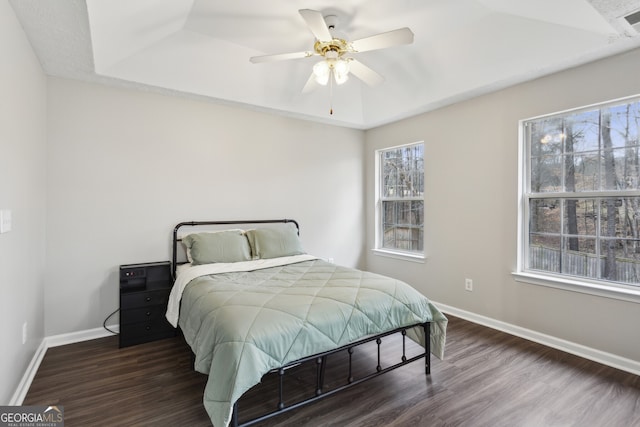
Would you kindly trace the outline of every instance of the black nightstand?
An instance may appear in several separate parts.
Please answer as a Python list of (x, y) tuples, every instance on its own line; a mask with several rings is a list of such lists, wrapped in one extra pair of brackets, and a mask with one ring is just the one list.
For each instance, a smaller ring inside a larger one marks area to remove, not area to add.
[(169, 324), (165, 317), (169, 295), (173, 282), (171, 275), (171, 265), (169, 261), (151, 263), (120, 265), (120, 323), (119, 346), (124, 347), (174, 336), (176, 335), (176, 329)]

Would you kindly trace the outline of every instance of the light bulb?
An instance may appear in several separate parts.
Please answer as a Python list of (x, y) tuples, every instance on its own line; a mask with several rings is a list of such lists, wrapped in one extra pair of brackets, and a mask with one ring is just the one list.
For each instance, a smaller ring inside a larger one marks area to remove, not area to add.
[(340, 59), (333, 64), (334, 77), (337, 84), (340, 85), (344, 83), (348, 80), (349, 68), (349, 61)]
[(325, 61), (320, 61), (313, 66), (313, 73), (315, 77), (317, 83), (321, 85), (327, 85), (331, 72), (329, 64)]
[(350, 68), (349, 61), (342, 59), (335, 61), (335, 63), (333, 67), (337, 74), (346, 74), (348, 73)]

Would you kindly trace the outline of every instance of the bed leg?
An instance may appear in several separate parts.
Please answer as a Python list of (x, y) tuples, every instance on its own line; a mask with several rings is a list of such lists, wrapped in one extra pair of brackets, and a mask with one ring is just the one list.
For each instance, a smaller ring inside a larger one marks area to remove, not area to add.
[(431, 359), (430, 338), (430, 322), (425, 322), (423, 326), (425, 338), (425, 374), (430, 376), (430, 363)]
[(230, 427), (238, 427), (238, 402), (234, 403), (232, 413), (231, 420), (229, 424)]

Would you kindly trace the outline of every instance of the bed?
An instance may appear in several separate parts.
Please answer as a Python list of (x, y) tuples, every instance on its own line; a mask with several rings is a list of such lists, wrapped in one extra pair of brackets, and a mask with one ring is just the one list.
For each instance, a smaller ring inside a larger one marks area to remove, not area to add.
[[(175, 280), (169, 299), (166, 316), (173, 327), (179, 327), (194, 356), (194, 369), (209, 376), (202, 401), (215, 427), (250, 425), (329, 395), (373, 377), (417, 360), (424, 359), (426, 375), (430, 373), (430, 354), (443, 358), (447, 319), (429, 300), (406, 283), (387, 277), (333, 264), (305, 252), (300, 242), (298, 222), (288, 219), (283, 220), (182, 222), (173, 231), (173, 265)], [(328, 355), (343, 350), (351, 354), (357, 346), (373, 340), (378, 344), (378, 363), (372, 374), (356, 379), (351, 376), (351, 365), (345, 384), (331, 390), (324, 389), (323, 377)], [(237, 400), (269, 372), (280, 376), (279, 398), (277, 407), (265, 414), (239, 424)], [(283, 383), (288, 369), (306, 361), (315, 361), (317, 368), (315, 394), (303, 401), (289, 404), (283, 396)], [(402, 358), (391, 366), (380, 366), (380, 345), (382, 338), (395, 333), (402, 335)], [(419, 342), (426, 350), (418, 356), (407, 357), (404, 352), (405, 336)], [(207, 226), (224, 226), (228, 229), (202, 230)]]

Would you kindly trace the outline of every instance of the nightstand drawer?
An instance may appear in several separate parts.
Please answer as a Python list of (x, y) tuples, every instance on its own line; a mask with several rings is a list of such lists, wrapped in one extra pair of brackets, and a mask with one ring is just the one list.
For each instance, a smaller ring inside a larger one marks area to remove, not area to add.
[(165, 319), (166, 306), (162, 305), (156, 305), (152, 306), (132, 309), (125, 309), (120, 312), (120, 324), (127, 324), (141, 322), (154, 322)]
[(157, 305), (162, 305), (166, 306), (169, 296), (169, 289), (164, 290), (141, 292), (129, 292), (121, 294), (121, 310), (125, 310), (125, 309), (141, 307)]
[(173, 337), (176, 333), (176, 329), (171, 326), (166, 320), (161, 320), (154, 322), (143, 322), (128, 324), (120, 330), (120, 347), (141, 343), (148, 342), (163, 338)]
[(129, 335), (130, 336), (135, 336), (154, 335), (160, 333), (170, 332), (170, 336), (174, 334), (175, 330), (168, 322), (169, 321), (163, 320), (165, 321), (149, 322), (141, 322), (133, 324), (128, 325), (123, 336)]

